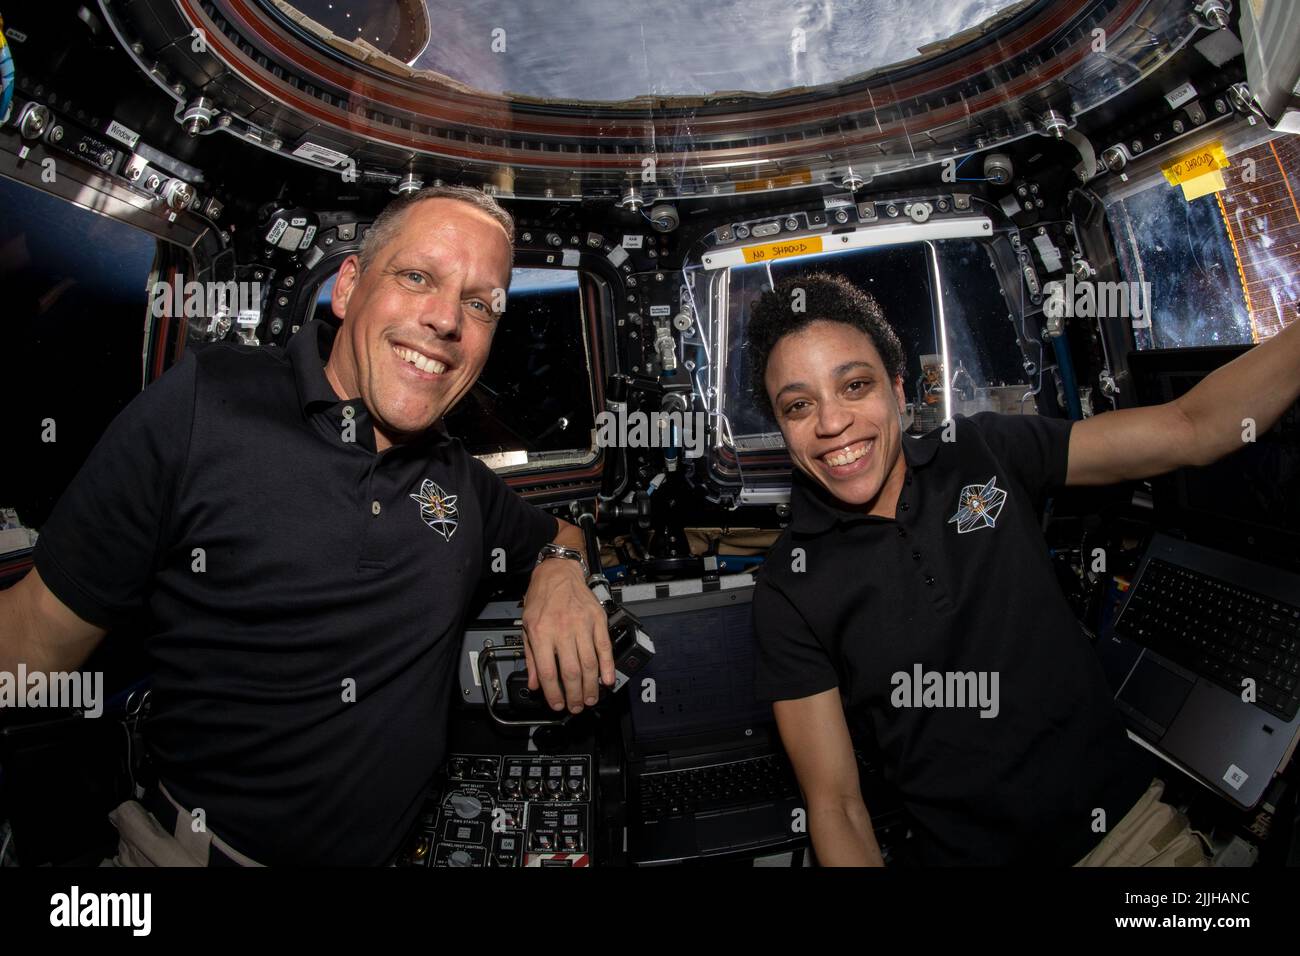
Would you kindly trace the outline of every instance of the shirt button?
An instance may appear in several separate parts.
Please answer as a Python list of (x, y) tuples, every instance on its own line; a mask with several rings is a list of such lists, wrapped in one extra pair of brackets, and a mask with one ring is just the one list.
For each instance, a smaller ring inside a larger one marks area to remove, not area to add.
[(906, 537), (906, 532), (904, 528), (900, 526), (898, 529), (898, 535), (901, 539)]
[(900, 507), (902, 511), (908, 511), (910, 507), (909, 502), (904, 501), (900, 503)]
[(381, 512), (381, 503), (377, 500), (372, 501), (371, 510), (373, 515), (378, 516)]
[(925, 584), (932, 587), (935, 583), (935, 577), (928, 575), (925, 578)]
[(915, 549), (912, 553), (912, 558), (918, 562), (921, 558), (921, 553)]

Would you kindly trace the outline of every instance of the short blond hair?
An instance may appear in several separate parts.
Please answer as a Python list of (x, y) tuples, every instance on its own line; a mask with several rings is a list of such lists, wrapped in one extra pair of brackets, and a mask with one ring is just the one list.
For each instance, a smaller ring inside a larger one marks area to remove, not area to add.
[(466, 186), (443, 186), (428, 187), (400, 196), (385, 207), (370, 225), (363, 238), (358, 254), (362, 271), (368, 267), (378, 250), (391, 241), (400, 229), (402, 220), (411, 207), (426, 200), (445, 198), (467, 203), (486, 213), (504, 229), (510, 248), (510, 266), (513, 271), (515, 230), (513, 217), (492, 197), (478, 189)]

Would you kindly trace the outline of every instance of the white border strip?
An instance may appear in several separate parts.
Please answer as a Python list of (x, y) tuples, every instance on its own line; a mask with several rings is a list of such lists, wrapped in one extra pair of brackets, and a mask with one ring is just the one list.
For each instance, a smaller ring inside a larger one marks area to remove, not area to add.
[[(851, 232), (832, 234), (784, 234), (773, 237), (771, 242), (795, 241), (817, 235), (824, 240), (822, 250), (805, 256), (792, 256), (783, 258), (797, 259), (848, 250), (878, 247), (933, 240), (993, 236), (993, 223), (986, 217), (964, 217), (917, 224), (910, 221), (899, 221), (861, 227)], [(704, 269), (711, 270), (749, 265), (744, 258), (745, 250), (770, 245), (769, 241), (708, 252), (702, 258)]]

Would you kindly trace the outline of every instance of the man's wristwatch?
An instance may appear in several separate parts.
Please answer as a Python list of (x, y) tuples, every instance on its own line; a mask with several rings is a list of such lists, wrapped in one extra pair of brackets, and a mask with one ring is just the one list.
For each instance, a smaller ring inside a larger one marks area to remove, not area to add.
[(564, 547), (551, 542), (543, 545), (539, 552), (535, 566), (539, 565), (548, 558), (565, 558), (579, 562), (582, 568), (584, 579), (589, 575), (589, 569), (585, 557), (580, 551)]

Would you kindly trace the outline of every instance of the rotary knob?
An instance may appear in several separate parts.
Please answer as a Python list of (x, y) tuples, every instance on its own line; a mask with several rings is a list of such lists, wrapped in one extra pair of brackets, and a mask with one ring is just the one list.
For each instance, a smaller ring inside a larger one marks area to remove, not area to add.
[(449, 802), (454, 813), (462, 819), (471, 820), (476, 818), (482, 811), (483, 807), (481, 801), (471, 794), (457, 792), (452, 795)]

